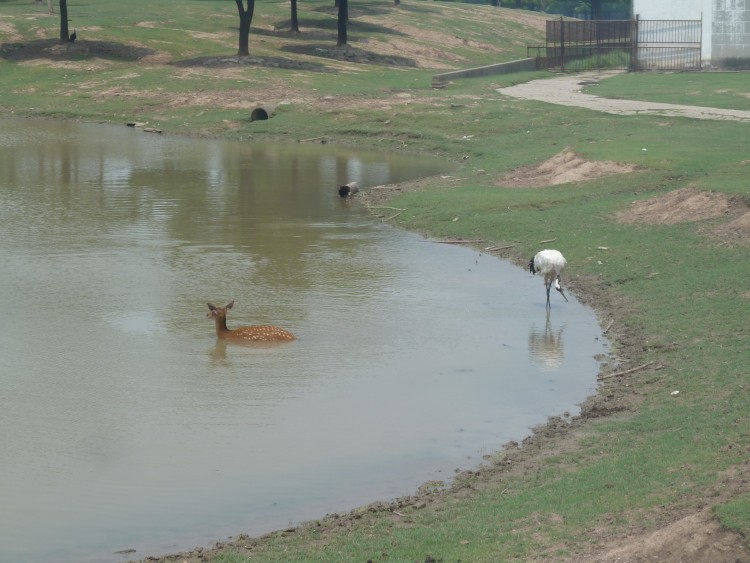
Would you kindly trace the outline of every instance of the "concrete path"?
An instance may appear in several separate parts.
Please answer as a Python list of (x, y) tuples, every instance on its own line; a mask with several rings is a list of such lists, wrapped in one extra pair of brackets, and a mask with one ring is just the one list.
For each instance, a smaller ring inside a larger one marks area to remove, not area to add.
[(697, 119), (742, 121), (750, 122), (750, 111), (736, 110), (618, 99), (604, 98), (581, 92), (585, 86), (624, 72), (625, 71), (601, 71), (562, 76), (557, 78), (537, 80), (505, 88), (497, 89), (499, 93), (516, 98), (540, 101), (559, 105), (576, 106), (609, 113), (622, 115), (649, 114), (665, 116), (685, 117)]

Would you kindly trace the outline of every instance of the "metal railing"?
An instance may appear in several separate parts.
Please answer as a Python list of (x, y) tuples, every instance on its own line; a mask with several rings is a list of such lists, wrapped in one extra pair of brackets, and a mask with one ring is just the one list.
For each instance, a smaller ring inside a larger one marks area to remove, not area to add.
[(548, 21), (546, 31), (546, 46), (527, 47), (528, 56), (537, 59), (537, 68), (551, 68), (567, 71), (589, 70), (606, 68), (636, 70), (699, 70), (701, 66), (701, 44), (702, 22), (698, 20), (639, 20), (565, 21), (561, 19)]

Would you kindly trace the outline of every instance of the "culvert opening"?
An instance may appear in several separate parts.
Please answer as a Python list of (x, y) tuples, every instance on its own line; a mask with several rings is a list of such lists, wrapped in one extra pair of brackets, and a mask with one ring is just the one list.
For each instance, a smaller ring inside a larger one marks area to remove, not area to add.
[(262, 107), (259, 107), (254, 109), (251, 113), (250, 117), (250, 121), (265, 120), (269, 119), (270, 115), (269, 111)]

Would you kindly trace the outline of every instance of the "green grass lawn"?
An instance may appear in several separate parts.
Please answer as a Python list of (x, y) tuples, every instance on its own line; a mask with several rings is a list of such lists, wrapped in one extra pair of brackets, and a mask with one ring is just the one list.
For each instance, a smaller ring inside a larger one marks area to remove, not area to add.
[(688, 72), (678, 73), (659, 74), (659, 80), (655, 82), (651, 73), (641, 73), (616, 77), (603, 81), (599, 85), (585, 87), (586, 92), (604, 97), (629, 99), (739, 110), (750, 110), (750, 83), (747, 72)]

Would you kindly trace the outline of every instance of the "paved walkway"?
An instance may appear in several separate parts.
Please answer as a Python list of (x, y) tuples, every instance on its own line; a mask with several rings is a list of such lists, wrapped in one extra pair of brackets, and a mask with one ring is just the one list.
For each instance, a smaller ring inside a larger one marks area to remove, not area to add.
[(623, 73), (625, 71), (601, 71), (562, 76), (558, 78), (537, 80), (505, 88), (498, 89), (498, 93), (521, 99), (535, 100), (559, 105), (576, 106), (609, 113), (622, 115), (649, 114), (713, 120), (750, 121), (750, 111), (736, 110), (619, 99), (604, 98), (581, 92), (582, 88), (588, 83), (595, 83), (612, 76)]

